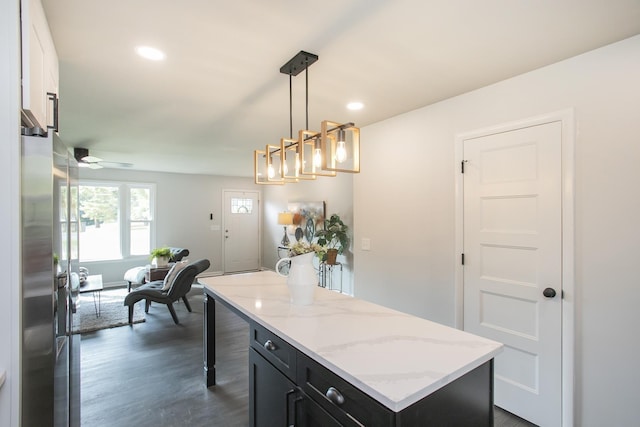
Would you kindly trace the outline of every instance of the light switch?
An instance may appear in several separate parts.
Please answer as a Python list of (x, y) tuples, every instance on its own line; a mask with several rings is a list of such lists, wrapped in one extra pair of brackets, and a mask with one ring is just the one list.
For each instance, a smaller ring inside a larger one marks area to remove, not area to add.
[(369, 238), (362, 238), (361, 241), (361, 249), (364, 251), (370, 251), (371, 249), (371, 239)]

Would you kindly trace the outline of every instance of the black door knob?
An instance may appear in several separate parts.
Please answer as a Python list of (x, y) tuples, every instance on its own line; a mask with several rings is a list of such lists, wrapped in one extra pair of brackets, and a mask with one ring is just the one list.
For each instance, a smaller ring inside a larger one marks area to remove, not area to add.
[(547, 288), (543, 290), (543, 295), (548, 298), (552, 298), (556, 296), (556, 291), (552, 288)]

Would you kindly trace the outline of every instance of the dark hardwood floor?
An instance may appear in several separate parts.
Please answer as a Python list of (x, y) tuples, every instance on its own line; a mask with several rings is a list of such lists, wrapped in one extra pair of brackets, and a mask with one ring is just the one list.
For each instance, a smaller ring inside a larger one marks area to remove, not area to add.
[[(165, 305), (153, 304), (144, 323), (98, 331), (81, 335), (81, 418), (83, 427), (157, 427), (192, 426), (239, 427), (248, 425), (248, 359), (249, 329), (245, 322), (220, 304), (216, 305), (217, 337), (217, 386), (207, 389), (204, 384), (202, 353), (203, 314), (202, 289), (192, 289), (189, 298), (193, 311), (189, 313), (183, 303), (175, 307), (181, 324), (175, 326)], [(495, 427), (528, 427), (533, 425), (496, 407)]]

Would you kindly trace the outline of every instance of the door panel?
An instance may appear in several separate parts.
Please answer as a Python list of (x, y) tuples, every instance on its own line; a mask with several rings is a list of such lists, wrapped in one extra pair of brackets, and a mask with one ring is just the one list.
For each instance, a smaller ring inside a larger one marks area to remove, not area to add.
[[(561, 192), (561, 122), (553, 122), (465, 140), (463, 146), (465, 163), (464, 172), (464, 330), (505, 343), (505, 350), (495, 359), (495, 404), (539, 425), (552, 426), (561, 425), (561, 291), (562, 287)], [(554, 298), (543, 297), (543, 289), (553, 287), (558, 295)]]
[(260, 266), (259, 193), (251, 191), (224, 191), (224, 273), (258, 270)]

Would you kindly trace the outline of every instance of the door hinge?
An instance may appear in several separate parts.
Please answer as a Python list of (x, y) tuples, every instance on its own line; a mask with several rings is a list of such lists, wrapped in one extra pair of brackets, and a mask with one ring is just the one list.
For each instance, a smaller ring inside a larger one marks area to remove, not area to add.
[(463, 252), (461, 255), (461, 264), (464, 265), (465, 263), (465, 256)]
[(462, 161), (461, 162), (461, 173), (464, 174), (465, 164), (467, 161), (468, 160), (464, 160)]

